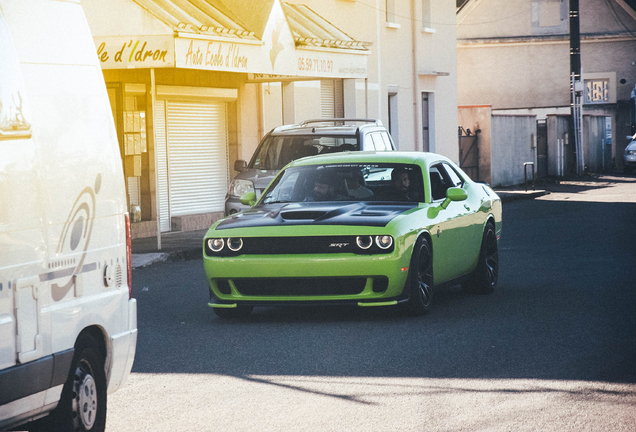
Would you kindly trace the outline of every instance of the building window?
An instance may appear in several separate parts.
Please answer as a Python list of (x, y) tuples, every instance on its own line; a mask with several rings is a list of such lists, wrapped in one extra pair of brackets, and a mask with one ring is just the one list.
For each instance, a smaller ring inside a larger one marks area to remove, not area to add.
[(399, 148), (398, 108), (398, 102), (397, 85), (394, 91), (389, 90), (388, 99), (388, 122), (389, 120), (388, 128), (391, 135), (395, 144), (396, 148)]
[(390, 23), (394, 23), (396, 22), (395, 11), (395, 0), (386, 0), (386, 21)]
[(584, 82), (585, 86), (584, 91), (584, 104), (601, 104), (610, 102), (609, 93), (609, 79), (595, 79), (593, 80), (585, 80)]
[(430, 0), (422, 0), (422, 28), (426, 30), (428, 29), (432, 29), (431, 14), (431, 7)]
[(532, 0), (532, 34), (566, 34), (568, 31), (568, 2), (564, 0)]

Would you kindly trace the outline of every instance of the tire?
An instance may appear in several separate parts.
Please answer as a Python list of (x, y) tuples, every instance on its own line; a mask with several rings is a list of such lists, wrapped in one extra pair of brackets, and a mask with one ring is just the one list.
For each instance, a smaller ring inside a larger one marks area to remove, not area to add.
[(429, 312), (433, 295), (433, 260), (432, 249), (428, 240), (424, 237), (420, 237), (416, 242), (413, 250), (407, 283), (409, 291), (409, 298), (405, 305), (406, 313), (412, 316), (421, 316)]
[(466, 283), (462, 285), (462, 289), (465, 293), (472, 294), (489, 294), (493, 292), (498, 280), (498, 247), (494, 224), (488, 220), (484, 232), (477, 267), (470, 280)]
[(85, 334), (79, 338), (76, 344), (75, 351), (68, 378), (63, 388), (58, 406), (45, 421), (45, 430), (56, 431), (102, 432), (105, 430), (107, 405), (106, 378), (104, 370), (104, 357), (95, 339)]
[(253, 307), (239, 306), (235, 308), (213, 308), (214, 312), (219, 318), (226, 319), (246, 318), (252, 313)]

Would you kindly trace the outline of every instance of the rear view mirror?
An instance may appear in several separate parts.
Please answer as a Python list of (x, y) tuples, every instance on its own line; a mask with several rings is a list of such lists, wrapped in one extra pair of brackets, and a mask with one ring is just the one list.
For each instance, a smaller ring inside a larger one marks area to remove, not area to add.
[(247, 165), (246, 161), (242, 160), (236, 160), (234, 163), (234, 170), (238, 172), (241, 172), (247, 169)]

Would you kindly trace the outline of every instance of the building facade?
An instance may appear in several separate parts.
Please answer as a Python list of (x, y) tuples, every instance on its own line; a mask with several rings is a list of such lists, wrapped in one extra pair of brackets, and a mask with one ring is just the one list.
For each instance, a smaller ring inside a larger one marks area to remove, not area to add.
[(313, 118), (379, 118), (388, 126), (400, 150), (435, 150), (457, 160), (456, 116), (455, 5), (443, 6), (420, 0), (362, 2), (347, 0), (307, 1), (251, 0), (82, 0), (103, 70), (120, 140), (135, 238), (169, 231), (203, 229), (222, 216), (225, 196), (236, 159), (249, 160), (262, 136), (273, 127)]
[[(480, 106), (490, 106), (491, 116), (506, 115), (535, 116), (537, 129), (516, 143), (523, 152), (531, 148), (530, 161), (535, 162), (539, 174), (562, 175), (572, 170), (575, 150), (569, 134), (570, 97), (570, 78), (569, 2), (564, 0), (469, 0), (462, 3), (458, 11), (458, 99), (460, 107)], [(589, 171), (621, 168), (625, 135), (630, 131), (630, 98), (636, 84), (636, 56), (636, 11), (632, 2), (621, 0), (588, 0), (580, 2), (580, 46), (582, 74), (584, 162)], [(466, 120), (459, 124), (467, 128), (486, 130), (477, 124), (469, 109), (461, 109)], [(520, 166), (509, 167), (509, 161), (495, 160), (493, 153), (492, 170), (515, 169), (519, 180)]]

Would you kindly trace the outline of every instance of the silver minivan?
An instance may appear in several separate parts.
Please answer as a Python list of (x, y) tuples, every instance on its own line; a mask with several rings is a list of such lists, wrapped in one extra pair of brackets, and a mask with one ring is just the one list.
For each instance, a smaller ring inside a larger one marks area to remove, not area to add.
[(240, 196), (249, 192), (255, 192), (258, 199), (263, 191), (275, 176), (287, 163), (300, 158), (314, 155), (347, 151), (395, 151), (395, 145), (389, 133), (379, 120), (336, 118), (308, 120), (296, 125), (287, 125), (278, 127), (266, 134), (259, 144), (249, 163), (243, 160), (237, 160), (234, 165), (234, 169), (239, 172), (232, 181), (225, 200), (225, 216), (231, 215), (248, 208), (240, 200)]

